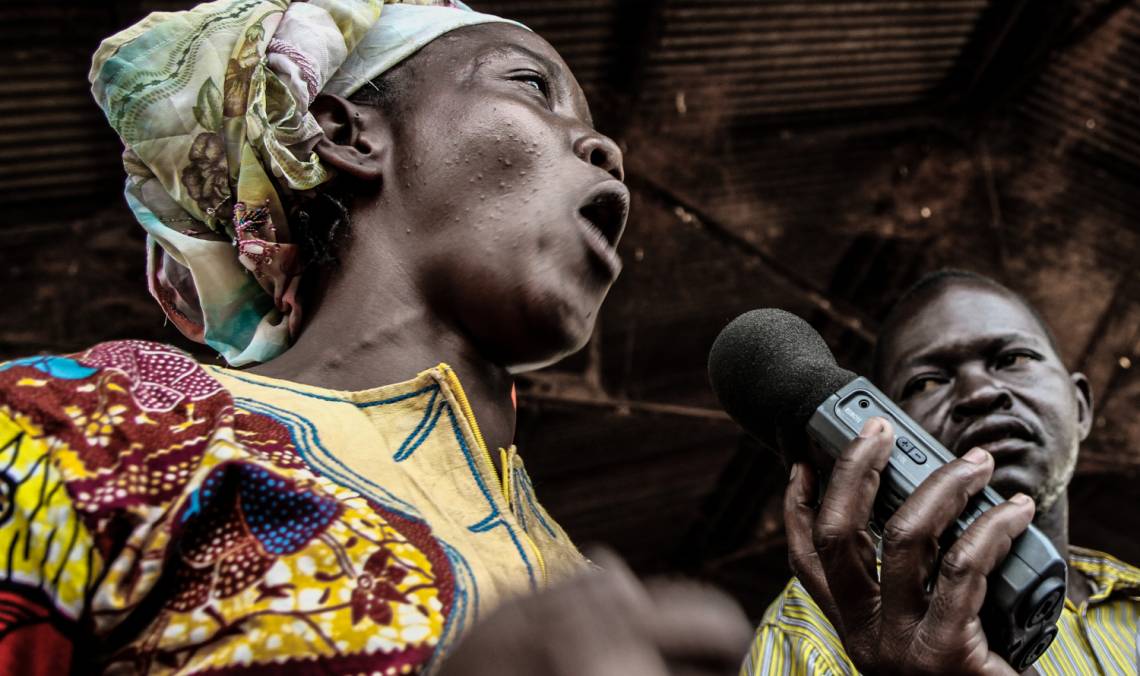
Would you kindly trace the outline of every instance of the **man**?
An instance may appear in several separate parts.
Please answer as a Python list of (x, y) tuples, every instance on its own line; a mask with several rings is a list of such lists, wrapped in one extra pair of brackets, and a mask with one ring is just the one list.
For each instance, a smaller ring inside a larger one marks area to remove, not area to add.
[[(797, 576), (765, 613), (741, 674), (965, 673), (1012, 674), (1014, 670), (988, 648), (978, 615), (985, 596), (985, 576), (1003, 560), (1013, 540), (1033, 521), (1070, 563), (1067, 597), (1056, 640), (1034, 667), (1041, 674), (1136, 673), (1140, 571), (1107, 555), (1070, 546), (1066, 490), (1092, 419), (1092, 403), (1087, 378), (1064, 368), (1051, 333), (1038, 314), (1020, 296), (991, 279), (964, 271), (941, 271), (919, 281), (891, 310), (880, 334), (874, 361), (874, 381), (902, 408), (960, 458), (927, 479), (886, 524), (879, 555), (866, 528), (879, 479), (891, 450), (891, 431), (885, 421), (872, 420), (835, 465), (829, 487), (816, 509), (815, 473), (807, 464), (794, 464), (784, 506), (790, 561)], [(987, 481), (1009, 501), (985, 514), (936, 563), (939, 536)]]

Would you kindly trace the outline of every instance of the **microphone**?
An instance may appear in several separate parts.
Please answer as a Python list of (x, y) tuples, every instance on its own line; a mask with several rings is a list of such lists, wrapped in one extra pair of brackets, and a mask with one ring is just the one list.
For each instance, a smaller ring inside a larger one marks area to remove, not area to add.
[[(892, 424), (894, 439), (891, 457), (883, 473), (872, 516), (872, 528), (880, 534), (885, 523), (926, 477), (956, 457), (868, 380), (840, 367), (822, 337), (799, 316), (777, 309), (760, 309), (745, 313), (728, 324), (715, 341), (709, 355), (709, 373), (712, 387), (725, 410), (750, 434), (762, 439), (776, 431), (782, 439), (803, 430), (834, 458), (840, 456), (871, 417), (882, 417)], [(1054, 640), (1065, 594), (1067, 566), (1047, 537), (1032, 524), (1014, 543), (1004, 562), (987, 577), (987, 595), (980, 615), (990, 647), (1020, 672), (1035, 662)], [(989, 486), (970, 500), (966, 509), (944, 535), (943, 546), (948, 547), (983, 513), (1004, 500)]]

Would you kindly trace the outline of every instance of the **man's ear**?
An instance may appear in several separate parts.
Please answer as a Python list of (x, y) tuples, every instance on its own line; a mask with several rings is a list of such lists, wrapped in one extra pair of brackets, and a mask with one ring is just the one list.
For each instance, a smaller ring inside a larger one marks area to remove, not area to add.
[(385, 160), (389, 146), (389, 132), (377, 109), (372, 106), (362, 106), (337, 95), (319, 94), (309, 109), (325, 133), (313, 150), (325, 165), (336, 170), (339, 174), (351, 176), (361, 181), (372, 183), (383, 180)]
[(1078, 406), (1078, 422), (1081, 442), (1085, 440), (1090, 433), (1093, 417), (1093, 404), (1091, 391), (1086, 375), (1075, 371), (1070, 376)]

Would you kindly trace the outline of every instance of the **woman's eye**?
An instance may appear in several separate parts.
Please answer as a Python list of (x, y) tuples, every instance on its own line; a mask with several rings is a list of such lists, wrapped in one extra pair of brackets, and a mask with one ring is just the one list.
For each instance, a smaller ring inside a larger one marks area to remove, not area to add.
[(525, 73), (516, 76), (512, 79), (521, 82), (534, 89), (545, 97), (548, 95), (548, 85), (545, 79), (540, 75), (533, 73)]
[(909, 381), (904, 388), (903, 395), (904, 399), (931, 391), (946, 381), (942, 378), (933, 376), (919, 376)]

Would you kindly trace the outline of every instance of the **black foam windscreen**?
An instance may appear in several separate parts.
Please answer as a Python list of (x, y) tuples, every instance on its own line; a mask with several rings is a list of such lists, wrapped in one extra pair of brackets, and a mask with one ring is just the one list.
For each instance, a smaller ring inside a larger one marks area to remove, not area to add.
[(840, 367), (822, 337), (805, 321), (792, 313), (777, 309), (760, 309), (747, 312), (729, 323), (714, 342), (709, 354), (709, 373), (712, 386), (725, 410), (751, 434), (763, 439), (785, 430), (804, 429), (816, 408), (830, 395), (856, 378), (855, 374)]

